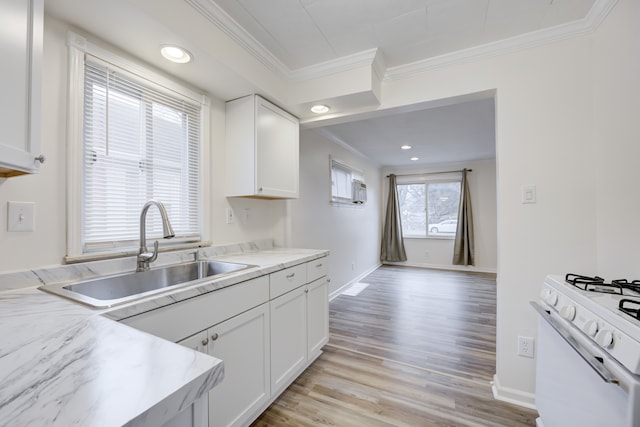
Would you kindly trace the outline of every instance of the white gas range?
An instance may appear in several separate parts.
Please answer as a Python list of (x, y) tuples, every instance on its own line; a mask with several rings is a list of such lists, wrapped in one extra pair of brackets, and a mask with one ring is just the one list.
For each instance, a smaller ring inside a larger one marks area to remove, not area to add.
[(599, 426), (640, 427), (640, 320), (637, 316), (640, 308), (640, 283), (623, 280), (608, 282), (601, 278), (569, 274), (565, 276), (548, 276), (544, 281), (539, 301), (532, 303), (540, 315), (538, 338), (536, 385), (536, 405), (540, 414), (538, 425), (546, 427)]

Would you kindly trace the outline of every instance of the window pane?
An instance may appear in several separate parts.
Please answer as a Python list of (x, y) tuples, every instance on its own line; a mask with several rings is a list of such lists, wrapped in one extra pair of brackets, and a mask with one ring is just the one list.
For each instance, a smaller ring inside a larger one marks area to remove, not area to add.
[[(139, 236), (139, 217), (141, 209), (146, 201), (153, 199), (163, 202), (177, 238), (196, 241), (200, 239), (199, 163), (200, 127), (200, 105), (190, 103), (157, 90), (103, 64), (85, 60), (84, 120), (83, 244), (84, 252), (107, 247), (118, 248), (137, 245)], [(154, 238), (162, 236), (161, 220), (156, 210), (152, 209), (147, 217), (147, 237)]]
[(427, 204), (428, 208), (429, 228), (428, 226), (429, 235), (440, 236), (451, 236), (455, 235), (457, 227), (457, 221), (460, 198), (460, 182), (433, 182), (428, 184), (428, 199)]
[(402, 230), (404, 236), (426, 236), (426, 188), (425, 184), (397, 184), (397, 190), (400, 210), (401, 214)]

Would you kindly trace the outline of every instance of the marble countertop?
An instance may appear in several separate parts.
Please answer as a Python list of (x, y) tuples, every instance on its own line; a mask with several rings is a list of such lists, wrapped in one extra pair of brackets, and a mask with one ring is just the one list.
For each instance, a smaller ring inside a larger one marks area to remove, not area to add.
[[(297, 249), (277, 249), (254, 251), (236, 251), (205, 248), (200, 250), (201, 256), (257, 265), (257, 267), (208, 283), (199, 283), (112, 309), (96, 310), (39, 290), (34, 286), (12, 289), (0, 293), (0, 424), (15, 426), (121, 426), (158, 426), (203, 396), (223, 379), (223, 362), (217, 359), (134, 329), (114, 321), (231, 285), (290, 266), (328, 255), (328, 251)], [(55, 268), (33, 272), (37, 277), (36, 283), (46, 286), (48, 277), (59, 279), (61, 274), (69, 280), (76, 274), (82, 276), (81, 271), (59, 273)], [(31, 279), (28, 273), (10, 276)]]

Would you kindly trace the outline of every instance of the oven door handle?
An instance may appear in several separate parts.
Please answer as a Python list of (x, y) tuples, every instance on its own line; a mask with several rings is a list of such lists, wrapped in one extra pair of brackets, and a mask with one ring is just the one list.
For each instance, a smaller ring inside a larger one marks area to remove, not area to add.
[(552, 317), (548, 311), (547, 311), (536, 302), (532, 301), (530, 303), (532, 306), (549, 324), (585, 361), (605, 382), (613, 384), (619, 384), (620, 382), (604, 365), (604, 364), (593, 355), (585, 349), (559, 324), (557, 320)]

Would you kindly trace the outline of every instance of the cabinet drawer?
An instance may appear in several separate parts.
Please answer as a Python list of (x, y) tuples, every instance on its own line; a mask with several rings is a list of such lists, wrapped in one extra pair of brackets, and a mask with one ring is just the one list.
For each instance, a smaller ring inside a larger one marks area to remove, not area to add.
[(247, 281), (164, 307), (122, 320), (123, 323), (132, 327), (175, 342), (191, 335), (196, 331), (200, 331), (268, 301), (269, 297), (269, 281), (267, 275)]
[(272, 299), (299, 287), (306, 283), (307, 269), (306, 264), (301, 264), (270, 274), (270, 298)]
[(324, 257), (308, 262), (307, 265), (307, 282), (311, 282), (328, 274), (328, 257)]

